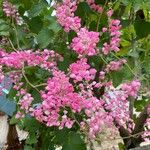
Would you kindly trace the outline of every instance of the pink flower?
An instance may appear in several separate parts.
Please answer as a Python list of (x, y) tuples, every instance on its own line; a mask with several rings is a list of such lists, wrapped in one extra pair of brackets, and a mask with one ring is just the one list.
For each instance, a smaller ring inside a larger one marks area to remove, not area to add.
[(4, 12), (7, 17), (13, 17), (11, 18), (15, 19), (16, 23), (19, 25), (21, 25), (23, 22), (23, 20), (20, 16), (15, 6), (13, 5), (9, 2), (7, 1), (9, 0), (4, 0), (3, 5), (3, 10)]
[(112, 9), (108, 11), (107, 14), (108, 17), (111, 17), (113, 13), (113, 10)]
[(116, 71), (120, 70), (123, 64), (127, 62), (126, 61), (125, 59), (121, 59), (118, 61), (111, 61), (106, 67), (105, 71), (107, 72), (112, 71)]
[(79, 60), (75, 63), (73, 63), (69, 66), (70, 72), (70, 77), (74, 79), (76, 81), (80, 81), (85, 80), (89, 81), (94, 79), (96, 72), (97, 71), (93, 68), (90, 68), (90, 65), (87, 64), (87, 59), (85, 58), (83, 58)]
[(99, 33), (97, 32), (89, 31), (85, 28), (81, 28), (79, 32), (77, 33), (77, 37), (73, 38), (71, 45), (71, 48), (78, 54), (83, 55), (87, 55), (91, 56), (96, 54), (96, 45), (99, 41)]
[(103, 45), (102, 50), (102, 52), (106, 55), (110, 53), (112, 51), (117, 52), (121, 49), (119, 49), (120, 35), (121, 35), (120, 28), (121, 28), (120, 21), (118, 20), (110, 19), (109, 22), (109, 29), (110, 39), (110, 43), (105, 42)]
[(125, 125), (125, 123), (130, 121), (129, 112), (129, 107), (128, 98), (127, 100), (128, 96), (125, 92), (120, 90), (121, 89), (116, 89), (112, 86), (111, 86), (107, 88), (107, 90), (104, 95), (103, 98), (105, 101), (105, 106), (104, 104), (105, 109), (109, 111), (109, 116), (112, 116), (115, 121), (120, 125)]
[(95, 0), (86, 0), (86, 1), (90, 8), (98, 12), (98, 13), (102, 13), (103, 9), (102, 7), (96, 4), (95, 5)]
[(77, 32), (81, 26), (81, 19), (79, 17), (75, 17), (74, 14), (77, 8), (77, 1), (75, 0), (74, 1), (68, 0), (63, 0), (62, 4), (58, 5), (56, 8), (56, 16), (58, 21), (61, 25), (62, 26), (63, 26), (65, 31), (68, 32), (71, 30), (73, 30)]
[(33, 97), (30, 95), (32, 94), (26, 93), (19, 101), (20, 108), (23, 110), (28, 111), (33, 100)]
[(125, 91), (127, 95), (134, 97), (138, 96), (137, 95), (138, 90), (139, 91), (141, 84), (138, 80), (133, 80), (132, 82), (128, 83), (123, 83), (121, 87), (123, 91)]

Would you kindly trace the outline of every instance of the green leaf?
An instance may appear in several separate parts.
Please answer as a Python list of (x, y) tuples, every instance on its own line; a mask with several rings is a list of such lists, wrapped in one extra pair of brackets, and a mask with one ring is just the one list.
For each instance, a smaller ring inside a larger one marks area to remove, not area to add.
[(51, 16), (51, 17), (48, 18), (48, 26), (47, 24), (48, 29), (53, 31), (53, 32), (57, 33), (61, 28), (58, 23), (57, 23), (55, 18)]
[(124, 144), (122, 143), (118, 143), (119, 149), (120, 150), (124, 150), (125, 148)]
[(68, 135), (69, 131), (67, 129), (63, 129), (61, 130), (57, 130), (55, 134), (55, 139), (54, 140), (56, 144), (61, 145), (63, 145), (66, 141), (67, 143), (67, 138), (64, 139), (64, 137), (68, 137)]
[(145, 72), (149, 75), (150, 75), (150, 56), (146, 56), (144, 59), (143, 66)]
[(70, 132), (68, 136), (67, 140), (68, 138), (67, 142), (65, 142), (62, 148), (62, 150), (86, 150), (86, 146), (84, 142), (81, 138), (79, 134), (72, 132), (71, 133)]
[(17, 92), (17, 91), (12, 88), (8, 91), (10, 92), (6, 95), (6, 98), (11, 100), (12, 99), (16, 96)]
[(138, 100), (134, 102), (134, 107), (135, 107), (137, 112), (138, 112), (142, 111), (144, 107), (148, 102), (148, 101), (144, 99), (142, 100)]
[(38, 130), (41, 126), (40, 122), (39, 122), (33, 118), (29, 118), (29, 116), (27, 119), (27, 117), (23, 119), (23, 126), (24, 126), (26, 131), (33, 132), (34, 134), (37, 130), (38, 132)]
[(34, 3), (30, 0), (21, 0), (24, 5), (24, 8), (27, 10), (31, 8), (33, 4)]
[(29, 16), (32, 18), (37, 16), (40, 15), (43, 10), (43, 9), (47, 9), (46, 4), (46, 2), (45, 4), (42, 0), (41, 2), (34, 5), (33, 5), (29, 11)]
[(33, 18), (29, 21), (28, 25), (29, 23), (30, 30), (34, 33), (39, 33), (41, 30), (43, 26), (43, 21), (42, 23), (41, 17), (38, 16)]
[(136, 20), (134, 24), (135, 32), (136, 30), (137, 39), (140, 39), (148, 36), (149, 34), (150, 36), (150, 22), (147, 22), (143, 20)]
[(9, 35), (9, 31), (10, 27), (3, 19), (0, 19), (0, 36), (8, 36)]
[(39, 45), (40, 48), (46, 48), (50, 43), (50, 41), (51, 43), (54, 37), (54, 34), (52, 30), (44, 29), (42, 29), (39, 33), (37, 37), (37, 41)]
[(11, 125), (16, 124), (20, 121), (19, 120), (15, 118), (15, 114), (10, 120), (10, 122), (9, 122)]
[(37, 143), (38, 139), (37, 141), (37, 135), (34, 133), (30, 133), (27, 139), (26, 138), (26, 143), (31, 145), (32, 144)]
[(60, 145), (62, 146), (62, 150), (86, 150), (86, 146), (83, 140), (80, 135), (80, 134), (75, 133), (77, 132), (69, 132), (69, 130), (65, 129), (61, 130), (58, 130), (55, 135), (55, 140), (54, 140), (56, 144)]

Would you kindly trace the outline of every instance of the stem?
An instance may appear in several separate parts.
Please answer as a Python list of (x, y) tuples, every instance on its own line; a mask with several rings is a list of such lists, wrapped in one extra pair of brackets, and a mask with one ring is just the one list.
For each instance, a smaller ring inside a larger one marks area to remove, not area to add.
[(130, 114), (130, 118), (133, 119), (133, 113), (134, 101), (135, 101), (133, 97), (129, 97), (129, 106)]
[(45, 83), (41, 83), (43, 84), (36, 85), (33, 87), (39, 87), (48, 85)]
[(107, 65), (108, 63), (103, 57), (102, 55), (99, 55), (103, 62)]
[(105, 4), (104, 4), (102, 13), (100, 14), (98, 20), (96, 30), (98, 32), (100, 21), (103, 14), (105, 8), (108, 2), (108, 0), (106, 0)]
[(40, 91), (36, 88), (37, 87), (33, 85), (28, 79), (25, 74), (24, 65), (22, 68), (22, 74), (28, 84), (33, 88), (40, 93)]
[(12, 25), (14, 29), (16, 38), (17, 45), (18, 49), (20, 49), (21, 50), (18, 37), (18, 33), (14, 23), (14, 20), (12, 20)]
[(8, 39), (11, 46), (14, 51), (17, 52), (17, 50), (14, 46), (11, 40), (9, 39), (11, 38)]
[[(135, 77), (136, 75), (129, 65), (128, 64), (126, 61), (125, 65), (130, 71)], [(113, 53), (111, 53), (113, 56), (119, 60), (121, 59)]]

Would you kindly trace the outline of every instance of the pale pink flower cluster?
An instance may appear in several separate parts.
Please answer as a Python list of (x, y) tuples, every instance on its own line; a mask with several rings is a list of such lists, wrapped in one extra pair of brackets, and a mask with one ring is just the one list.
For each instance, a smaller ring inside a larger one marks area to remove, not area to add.
[(95, 5), (95, 0), (86, 0), (86, 1), (90, 8), (99, 13), (102, 13), (103, 12), (103, 8), (100, 6), (96, 4)]
[(110, 87), (108, 87), (107, 92), (106, 91), (103, 97), (103, 98), (105, 101), (105, 106), (104, 104), (105, 109), (109, 111), (110, 112), (109, 115), (113, 117), (116, 122), (120, 125), (126, 125), (124, 124), (130, 120), (129, 111), (129, 106), (128, 99), (127, 101), (128, 96), (125, 92), (120, 90), (121, 89), (116, 89), (112, 86)]
[(125, 59), (121, 59), (118, 61), (111, 61), (106, 65), (105, 69), (99, 72), (99, 77), (100, 81), (104, 80), (106, 76), (106, 74), (112, 71), (118, 71), (122, 69), (123, 64), (127, 63), (126, 62), (126, 60)]
[(0, 39), (0, 44), (1, 46), (5, 46), (9, 44), (8, 39), (6, 37), (2, 37), (2, 39)]
[(77, 54), (82, 55), (86, 55), (91, 56), (96, 54), (97, 53), (96, 50), (96, 45), (99, 41), (99, 32), (88, 31), (86, 28), (81, 28), (79, 32), (77, 32), (77, 37), (73, 38), (71, 45), (71, 47)]
[(87, 59), (86, 58), (82, 58), (76, 62), (71, 64), (69, 67), (70, 74), (70, 78), (74, 79), (76, 82), (85, 80), (88, 81), (93, 80), (95, 76), (96, 72), (96, 69), (92, 68), (89, 67), (91, 66), (87, 63)]
[(137, 97), (137, 92), (139, 91), (141, 84), (139, 80), (133, 80), (133, 81), (128, 83), (124, 83), (121, 85), (121, 89), (124, 91), (125, 91), (126, 94), (133, 97)]
[(105, 78), (106, 72), (104, 71), (100, 71), (99, 74), (99, 78), (100, 80), (104, 80)]
[(100, 99), (97, 99), (96, 97), (92, 97), (88, 99), (89, 103), (88, 101), (88, 106), (89, 106), (86, 110), (85, 108), (85, 112), (88, 117), (85, 122), (85, 124), (87, 124), (89, 129), (89, 133), (88, 133), (90, 138), (95, 138), (97, 134), (103, 131), (103, 129), (107, 127), (107, 128), (111, 128), (113, 124), (113, 120), (112, 116), (109, 115), (103, 108), (104, 101)]
[(77, 32), (81, 26), (81, 19), (79, 17), (75, 16), (74, 15), (75, 12), (77, 8), (77, 0), (71, 1), (73, 0), (63, 0), (62, 4), (58, 4), (56, 7), (56, 15), (58, 23), (60, 23), (61, 26), (65, 28), (63, 29), (67, 32), (70, 32), (68, 31), (73, 30)]
[(20, 111), (18, 111), (16, 115), (15, 114), (16, 119), (20, 119), (25, 117), (25, 113), (29, 113), (29, 110), (34, 99), (30, 93), (28, 93), (26, 89), (21, 88), (21, 86), (17, 89), (17, 93), (16, 96), (18, 96), (19, 100), (18, 105), (20, 106), (19, 110), (20, 109)]
[(113, 10), (111, 9), (107, 12), (107, 16), (110, 18), (113, 14)]
[(94, 117), (89, 118), (91, 119), (87, 119), (87, 122), (89, 126), (89, 137), (91, 138), (95, 138), (98, 133), (103, 132), (104, 129), (109, 127), (111, 128), (113, 124), (113, 118), (106, 113), (105, 111), (101, 110), (98, 111), (94, 114), (93, 115)]
[(20, 119), (25, 117), (25, 114), (23, 112), (19, 111), (18, 111), (15, 116), (16, 119)]
[(145, 141), (146, 142), (150, 142), (150, 119), (149, 117), (146, 121), (145, 126), (144, 124), (145, 129), (146, 129), (142, 135), (142, 137)]
[(9, 17), (13, 18), (19, 26), (20, 25), (23, 23), (23, 20), (20, 16), (15, 6), (11, 4), (8, 0), (4, 0), (3, 3), (3, 10), (6, 16)]
[(17, 90), (17, 91), (22, 87), (23, 83), (22, 81), (21, 83), (22, 76), (21, 72), (11, 72), (9, 75), (9, 77), (10, 81), (14, 84), (13, 87), (13, 89)]
[(142, 138), (143, 138), (145, 142), (150, 142), (150, 137), (149, 139), (150, 135), (150, 131), (148, 130), (146, 131), (144, 131), (143, 135), (142, 133)]
[[(150, 129), (150, 119), (149, 117), (146, 121), (145, 126)], [(150, 113), (148, 114), (149, 116), (150, 114)]]
[(143, 138), (145, 142), (150, 142), (150, 137), (149, 139), (150, 135), (150, 105), (148, 105), (147, 110), (147, 112), (148, 118), (147, 118), (145, 123), (144, 126), (145, 131), (143, 132), (142, 137)]
[(106, 67), (105, 71), (108, 72), (113, 71), (117, 71), (121, 69), (122, 65), (126, 63), (126, 60), (125, 59), (121, 59), (118, 61), (111, 61)]
[(23, 96), (19, 101), (20, 109), (25, 110), (26, 110), (27, 113), (28, 111), (30, 106), (33, 100), (33, 96), (32, 98), (31, 94), (27, 93), (24, 95)]

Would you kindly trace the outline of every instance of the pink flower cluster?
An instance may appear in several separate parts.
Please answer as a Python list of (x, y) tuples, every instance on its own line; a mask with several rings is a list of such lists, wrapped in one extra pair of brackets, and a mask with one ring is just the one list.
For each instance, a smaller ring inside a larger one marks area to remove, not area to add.
[[(135, 95), (139, 89), (140, 85), (138, 81), (133, 81), (130, 86), (130, 83), (124, 84), (123, 83), (122, 90), (118, 90), (114, 88), (107, 90), (104, 94), (103, 98), (97, 98), (94, 92), (95, 89), (99, 89), (103, 86), (108, 87), (111, 85), (108, 83), (101, 83), (94, 81), (96, 72), (96, 69), (90, 67), (88, 63), (86, 58), (81, 58), (76, 62), (69, 65), (68, 75), (58, 69), (56, 61), (58, 60), (62, 60), (62, 57), (53, 51), (45, 50), (43, 52), (37, 51), (33, 52), (28, 50), (29, 51), (20, 51), (8, 53), (2, 50), (0, 54), (0, 61), (2, 68), (3, 73), (3, 67), (14, 69), (10, 72), (9, 76), (11, 80), (14, 84), (13, 88), (18, 91), (16, 96), (21, 97), (18, 103), (20, 107), (20, 111), (16, 114), (16, 118), (21, 118), (25, 116), (24, 113), (29, 113), (39, 121), (49, 126), (56, 126), (60, 129), (65, 127), (70, 128), (76, 123), (81, 124), (81, 130), (88, 131), (89, 138), (94, 138), (98, 133), (102, 131), (104, 127), (113, 127), (113, 120), (119, 121), (117, 123), (121, 125), (130, 120), (129, 119), (127, 97), (133, 92), (129, 93), (129, 86), (131, 92), (133, 89)], [(34, 103), (34, 100), (32, 96), (28, 91), (23, 89), (24, 82), (22, 82), (23, 75), (21, 71), (24, 65), (29, 66), (38, 66), (47, 70), (51, 72), (51, 77), (47, 79), (46, 87), (40, 92), (41, 98), (41, 103)], [(74, 117), (76, 114), (81, 116), (82, 120), (78, 122)], [(105, 72), (100, 72), (101, 77), (105, 75)], [(87, 114), (82, 116), (81, 113)]]
[(54, 52), (55, 51), (50, 51), (46, 49), (42, 52), (38, 51), (34, 52), (30, 51), (32, 50), (20, 51), (8, 53), (3, 52), (3, 54), (2, 58), (0, 58), (1, 65), (4, 65), (8, 67), (13, 68), (19, 69), (23, 67), (26, 62), (28, 64), (26, 65), (33, 66), (41, 66), (41, 67), (46, 69), (46, 70), (50, 69), (55, 66), (56, 66), (56, 62), (53, 60), (62, 60), (62, 57)]
[(77, 32), (81, 26), (81, 19), (79, 17), (75, 16), (74, 15), (75, 12), (77, 8), (77, 0), (72, 1), (70, 0), (63, 0), (62, 4), (58, 4), (56, 7), (56, 13), (57, 21), (61, 24), (59, 25), (63, 26), (65, 31), (68, 32), (71, 30), (73, 30)]
[[(12, 71), (9, 72), (9, 77), (14, 85), (13, 87), (17, 92), (16, 96), (20, 98), (18, 103), (20, 107), (20, 111), (17, 113), (16, 118), (24, 117), (24, 113), (28, 113), (34, 117), (39, 121), (50, 127), (55, 126), (61, 129), (65, 127), (70, 128), (76, 123), (76, 124), (80, 125), (81, 130), (88, 132), (89, 138), (95, 138), (95, 136), (105, 128), (112, 128), (114, 120), (120, 125), (124, 126), (127, 122), (131, 122), (129, 115), (129, 108), (128, 97), (131, 96), (136, 97), (140, 87), (140, 83), (137, 79), (129, 83), (124, 83), (118, 88), (113, 87), (112, 82), (106, 81), (104, 80), (107, 72), (119, 70), (126, 61), (124, 59), (117, 61), (111, 61), (102, 72), (101, 70), (97, 78), (97, 70), (91, 67), (86, 57), (92, 56), (98, 54), (98, 50), (96, 46), (99, 42), (100, 32), (89, 31), (86, 27), (81, 28), (81, 21), (79, 17), (75, 17), (74, 14), (77, 8), (77, 0), (64, 0), (56, 6), (56, 16), (59, 23), (63, 26), (65, 31), (68, 32), (72, 30), (77, 33), (77, 37), (74, 37), (70, 46), (78, 55), (78, 60), (70, 65), (69, 66), (67, 74), (59, 70), (57, 65), (57, 61), (62, 61), (63, 59), (60, 55), (52, 51), (46, 49), (42, 51), (38, 50), (37, 51), (27, 50), (8, 53), (0, 49), (0, 81), (4, 79), (5, 68)], [(109, 32), (110, 36), (110, 43), (104, 43), (102, 50), (105, 55), (113, 51), (117, 52), (119, 50), (120, 32), (120, 22), (111, 18), (113, 11), (109, 10), (107, 13), (109, 26), (102, 29), (102, 32)], [(30, 84), (26, 76), (25, 67), (37, 67), (37, 66), (47, 71), (51, 75), (46, 80), (46, 84), (42, 85), (42, 90), (37, 85), (36, 87)], [(37, 103), (34, 99), (29, 90), (24, 88), (28, 83), (33, 89), (38, 91), (40, 96), (41, 102)], [(94, 3), (94, 0), (87, 0), (87, 2), (91, 8), (101, 13), (102, 9)], [(101, 87), (104, 87), (104, 94), (100, 93)], [(7, 13), (9, 17), (10, 12), (4, 9)], [(7, 6), (8, 1), (6, 1), (4, 6)], [(76, 116), (80, 116), (80, 121)]]
[(4, 0), (3, 3), (3, 10), (6, 16), (9, 17), (13, 18), (16, 22), (19, 26), (20, 25), (24, 22), (23, 21), (18, 12), (15, 6), (11, 4), (8, 0)]
[(95, 76), (96, 72), (97, 71), (93, 68), (90, 68), (90, 66), (87, 62), (87, 59), (86, 58), (82, 58), (76, 62), (71, 64), (69, 68), (70, 74), (70, 78), (74, 79), (76, 82), (85, 80), (88, 81), (93, 80)]
[(15, 116), (17, 118), (15, 119), (20, 119), (25, 117), (25, 113), (29, 113), (29, 109), (31, 109), (31, 105), (34, 99), (30, 93), (28, 93), (26, 89), (21, 88), (22, 84), (21, 84), (17, 90), (16, 88), (17, 92), (16, 96), (18, 96), (19, 100), (18, 105), (20, 106), (19, 109), (20, 111), (17, 112)]
[(30, 66), (39, 66), (44, 69), (48, 71), (51, 71), (56, 68), (57, 62), (58, 61), (62, 61), (63, 59), (60, 55), (56, 53), (52, 50), (51, 51), (46, 49), (45, 50), (41, 52), (38, 50), (34, 52), (33, 52), (30, 50), (13, 52), (9, 53), (5, 52), (2, 48), (0, 51), (0, 85), (4, 79), (4, 75), (5, 75), (4, 71), (5, 67), (10, 70), (11, 68), (11, 70), (8, 75), (11, 81), (14, 85), (13, 86), (14, 89), (18, 91), (23, 85), (24, 84), (21, 80), (23, 76), (21, 71), (24, 66), (25, 68), (25, 65), (32, 67)]
[[(120, 35), (121, 35), (120, 28), (121, 28), (120, 21), (116, 19), (112, 19), (109, 17), (111, 17), (113, 12), (110, 10), (109, 10), (107, 14), (109, 18), (108, 17), (109, 21), (109, 29), (110, 39), (110, 43), (105, 42), (103, 45), (102, 52), (106, 55), (110, 53), (112, 51), (117, 52), (121, 49), (119, 49)], [(107, 28), (103, 28), (103, 32), (106, 32), (107, 30)]]
[(136, 97), (137, 96), (137, 92), (139, 91), (141, 84), (139, 80), (133, 80), (132, 82), (128, 83), (123, 83), (121, 86), (121, 88), (124, 92), (125, 90), (125, 93), (129, 96)]
[[(85, 108), (85, 112), (88, 118), (86, 120), (84, 124), (87, 124), (89, 129), (88, 133), (90, 138), (95, 138), (98, 133), (102, 132), (104, 128), (111, 128), (113, 124), (113, 119), (103, 108), (104, 101), (100, 99), (97, 99), (96, 97), (92, 97), (88, 99), (88, 106), (89, 106), (86, 110)], [(83, 121), (82, 124), (83, 126)]]
[(83, 107), (83, 101), (84, 99), (79, 94), (74, 92), (74, 88), (73, 88), (72, 84), (69, 83), (69, 79), (63, 72), (59, 71), (53, 71), (53, 77), (48, 79), (47, 84), (44, 91), (40, 93), (43, 100), (43, 102), (38, 106), (32, 110), (32, 114), (35, 118), (41, 122), (43, 122), (48, 126), (59, 126), (59, 128), (63, 128), (66, 127), (71, 128), (73, 124), (75, 121), (69, 117), (68, 118), (67, 113), (62, 116), (59, 114), (61, 110), (65, 111), (66, 112), (68, 107), (69, 108), (70, 108), (73, 113), (79, 113)]
[(27, 93), (24, 95), (23, 96), (19, 101), (19, 105), (21, 106), (20, 109), (25, 110), (26, 110), (27, 113), (28, 111), (30, 106), (33, 100), (33, 96), (32, 98), (31, 94)]
[(102, 13), (103, 12), (103, 8), (100, 6), (96, 4), (95, 5), (95, 0), (86, 0), (86, 1), (90, 8), (94, 10), (99, 13)]
[[(117, 89), (113, 87), (111, 82), (104, 82), (105, 77), (107, 72), (119, 70), (124, 63), (126, 63), (126, 60), (122, 59), (119, 61), (112, 61), (107, 65), (105, 70), (99, 72), (99, 79), (101, 82), (94, 81), (95, 76), (97, 71), (89, 66), (87, 62), (86, 56), (92, 56), (98, 54), (98, 50), (96, 47), (99, 41), (100, 36), (99, 32), (90, 31), (85, 27), (79, 28), (79, 30), (73, 30), (77, 33), (77, 37), (74, 37), (69, 47), (74, 50), (78, 55), (79, 60), (77, 62), (70, 64), (69, 69), (69, 78), (73, 79), (72, 83), (73, 87), (77, 90), (79, 95), (83, 97), (84, 106), (82, 107), (85, 112), (87, 119), (83, 118), (84, 121), (80, 122), (81, 128), (82, 129), (88, 130), (90, 138), (94, 138), (98, 132), (102, 131), (104, 126), (112, 127), (114, 120), (118, 122), (118, 125), (123, 125), (132, 121), (129, 118), (129, 104), (127, 99), (130, 95), (126, 91), (121, 89)], [(103, 44), (102, 52), (106, 55), (112, 51), (116, 51), (115, 52), (119, 51), (120, 34), (120, 30), (121, 26), (119, 20), (110, 19), (113, 13), (112, 9), (107, 12), (108, 20), (108, 28), (104, 27), (102, 29), (102, 33), (108, 32), (110, 36), (110, 41)], [(94, 90), (99, 89), (104, 85), (107, 90), (104, 94), (103, 98), (96, 98)], [(104, 11), (99, 6), (95, 4), (94, 0), (86, 0), (89, 6), (96, 11), (100, 12)], [(61, 8), (65, 7), (64, 11), (67, 7), (64, 0), (61, 6)], [(63, 27), (68, 26), (64, 23), (60, 23)], [(56, 14), (61, 15), (62, 9), (60, 12), (56, 12)], [(74, 24), (74, 23), (69, 22), (71, 28)], [(68, 29), (64, 31), (70, 31), (69, 27)], [(72, 14), (74, 19), (74, 11)], [(58, 22), (60, 22), (60, 18), (58, 18)], [(138, 90), (133, 92), (136, 94)], [(70, 8), (69, 10), (68, 12), (70, 12)]]
[(96, 50), (96, 45), (99, 41), (99, 33), (97, 32), (89, 31), (85, 28), (81, 28), (79, 32), (77, 33), (77, 37), (73, 38), (71, 45), (71, 47), (77, 54), (82, 55), (87, 55), (91, 56), (96, 54), (97, 53)]

